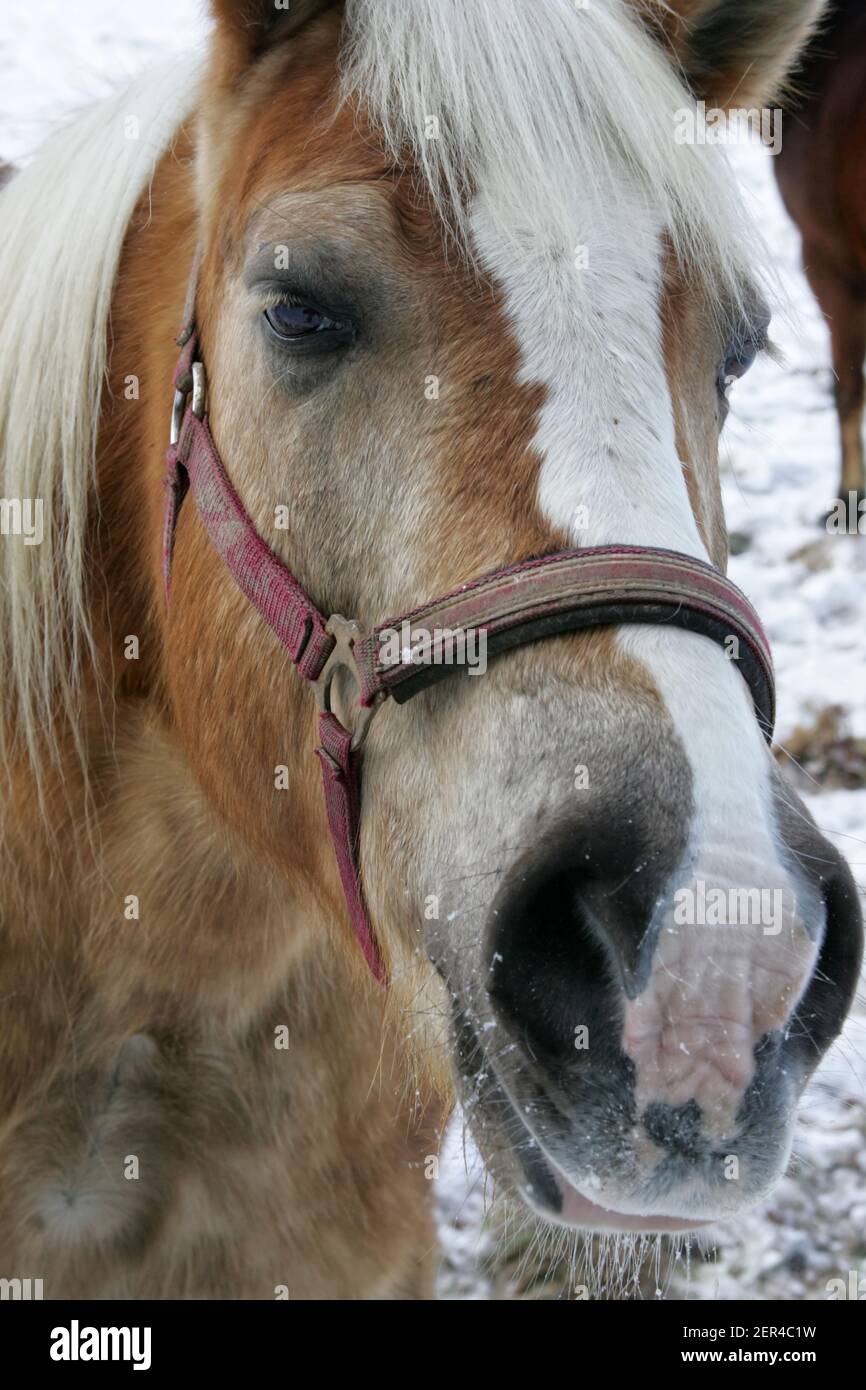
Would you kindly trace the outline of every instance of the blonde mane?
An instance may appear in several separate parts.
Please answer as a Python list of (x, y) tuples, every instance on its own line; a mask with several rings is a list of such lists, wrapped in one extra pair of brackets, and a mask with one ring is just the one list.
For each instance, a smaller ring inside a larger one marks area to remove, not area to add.
[(0, 488), (3, 499), (43, 500), (42, 543), (27, 545), (19, 534), (0, 537), (0, 650), (3, 662), (4, 740), (14, 710), (30, 758), (35, 760), (51, 733), (59, 701), (74, 730), (78, 696), (77, 675), (90, 642), (86, 597), (85, 526), (92, 486), (101, 402), (110, 347), (108, 329), (115, 279), (129, 220), (159, 161), (194, 104), (187, 75), (181, 82), (177, 62), (149, 73), (52, 134), (29, 165), (11, 179), (0, 195)]

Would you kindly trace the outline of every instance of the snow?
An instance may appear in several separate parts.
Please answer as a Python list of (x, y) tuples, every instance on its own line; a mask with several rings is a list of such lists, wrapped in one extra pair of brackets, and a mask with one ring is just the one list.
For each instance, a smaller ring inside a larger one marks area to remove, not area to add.
[[(799, 268), (799, 241), (779, 202), (767, 153), (752, 144), (731, 151), (787, 299), (787, 311), (775, 318), (773, 336), (787, 358), (784, 367), (763, 359), (734, 391), (731, 418), (726, 432), (723, 489), (728, 521), (737, 546), (730, 573), (757, 605), (773, 642), (779, 685), (778, 739), (784, 745), (829, 705), (841, 706), (845, 733), (866, 740), (866, 644), (863, 619), (866, 539), (828, 534), (821, 520), (832, 504), (837, 478), (838, 454), (827, 331)], [(841, 1042), (831, 1051), (806, 1094), (790, 1173), (764, 1208), (714, 1235), (714, 1253), (675, 1256), (669, 1279), (653, 1273), (645, 1297), (825, 1299), (827, 1279), (854, 1269), (866, 1274), (866, 1020), (862, 996)], [(193, 0), (149, 0), (145, 6), (122, 6), (107, 0), (5, 0), (0, 12), (0, 159), (25, 160), (58, 121), (148, 64), (201, 42), (207, 29), (204, 5)], [(484, 1221), (487, 1183), (476, 1154), (457, 1123), (450, 1133), (441, 1161), (438, 1208), (445, 1252), (441, 1282), (443, 1297), (464, 1299), (521, 1296), (492, 1272), (494, 1240)], [(862, 888), (866, 882), (866, 788), (822, 790), (816, 784), (806, 799), (819, 824), (847, 855)], [(607, 1241), (587, 1246), (602, 1296), (615, 1296), (625, 1288), (622, 1260)], [(563, 1296), (560, 1283), (551, 1282), (551, 1296)]]
[(207, 31), (204, 0), (149, 0), (143, 5), (120, 5), (114, 0), (5, 0), (0, 8), (0, 159), (12, 162), (24, 160), (49, 133), (54, 124), (133, 77), (145, 67), (201, 43)]

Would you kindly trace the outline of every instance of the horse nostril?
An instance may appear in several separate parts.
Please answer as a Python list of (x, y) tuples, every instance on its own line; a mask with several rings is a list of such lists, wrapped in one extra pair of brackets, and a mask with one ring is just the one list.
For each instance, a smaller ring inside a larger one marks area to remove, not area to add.
[(625, 999), (638, 989), (648, 970), (656, 935), (652, 925), (654, 911), (682, 851), (680, 840), (648, 846), (647, 818), (634, 813), (624, 826), (611, 829), (600, 814), (591, 825), (565, 825), (557, 835), (545, 837), (540, 853), (526, 856), (504, 882), (487, 926), (488, 989), (496, 1014), (543, 1065), (575, 1071), (614, 1065), (624, 1018)]
[(653, 1141), (661, 1147), (686, 1157), (697, 1158), (702, 1155), (706, 1147), (701, 1135), (702, 1123), (702, 1110), (695, 1100), (691, 1100), (677, 1107), (661, 1102), (653, 1102), (646, 1106), (642, 1117), (645, 1130)]
[[(604, 949), (583, 920), (573, 880), (565, 875), (548, 879), (536, 891), (511, 901), (494, 919), (487, 992), (499, 1017), (530, 1049), (533, 1056), (548, 1067), (563, 1064), (569, 1067), (593, 1060), (598, 1040), (622, 1010), (614, 969)], [(586, 1050), (582, 1050), (582, 1030), (586, 1030)]]

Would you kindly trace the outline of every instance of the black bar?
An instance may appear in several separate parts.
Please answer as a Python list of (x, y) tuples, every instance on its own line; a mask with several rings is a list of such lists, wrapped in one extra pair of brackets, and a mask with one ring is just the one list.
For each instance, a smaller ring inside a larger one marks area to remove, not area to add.
[[(363, 1360), (365, 1377), (400, 1367), (410, 1373), (427, 1337), (433, 1334), (439, 1373), (447, 1381), (452, 1374), (465, 1384), (467, 1369), (477, 1355), (481, 1369), (491, 1369), (498, 1351), (506, 1351), (521, 1319), (539, 1316), (538, 1311), (510, 1315), (494, 1342), (489, 1333), (500, 1331), (497, 1313), (483, 1314), (477, 1302), (453, 1324), (442, 1305), (429, 1312), (361, 1304), (319, 1304), (276, 1300), (271, 1302), (5, 1302), (0, 1305), (0, 1327), (6, 1363), (55, 1378), (131, 1374), (135, 1380), (186, 1372), (243, 1375), (245, 1386), (277, 1373), (282, 1382), (334, 1370), (342, 1355), (354, 1374)], [(579, 1383), (592, 1367), (596, 1376), (606, 1363), (618, 1378), (631, 1369), (653, 1377), (679, 1367), (692, 1377), (715, 1365), (732, 1370), (756, 1368), (768, 1376), (794, 1365), (826, 1375), (858, 1364), (864, 1337), (864, 1308), (838, 1307), (832, 1302), (596, 1302), (564, 1310), (566, 1323), (525, 1325), (567, 1331), (568, 1341), (557, 1340), (558, 1379), (568, 1360)], [(449, 1372), (448, 1333), (453, 1325), (456, 1337), (451, 1350), (455, 1362)], [(107, 1359), (87, 1359), (94, 1350)]]

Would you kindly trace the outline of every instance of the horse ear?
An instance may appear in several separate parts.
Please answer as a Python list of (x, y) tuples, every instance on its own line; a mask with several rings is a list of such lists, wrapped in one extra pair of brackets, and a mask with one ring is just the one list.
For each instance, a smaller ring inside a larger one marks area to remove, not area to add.
[(295, 33), (317, 15), (334, 6), (337, 0), (211, 0), (211, 7), (220, 35), (237, 64), (248, 64), (272, 46)]
[(642, 15), (661, 29), (696, 96), (716, 108), (749, 107), (776, 97), (800, 50), (828, 7), (829, 0), (669, 0), (663, 4), (658, 0), (638, 0)]

